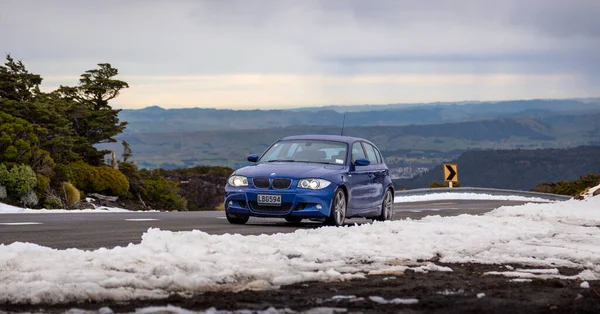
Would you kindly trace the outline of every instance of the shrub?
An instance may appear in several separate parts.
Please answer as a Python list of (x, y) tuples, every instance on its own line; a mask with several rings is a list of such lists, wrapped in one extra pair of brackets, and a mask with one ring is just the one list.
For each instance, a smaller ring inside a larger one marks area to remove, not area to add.
[(47, 195), (44, 202), (44, 208), (49, 209), (60, 209), (64, 207), (61, 199), (58, 197), (54, 195)]
[(584, 191), (588, 188), (600, 184), (600, 175), (594, 175), (594, 172), (585, 176), (580, 176), (578, 180), (570, 181), (546, 182), (539, 183), (536, 187), (532, 190), (537, 192), (557, 194), (563, 195), (574, 196), (579, 194)]
[(45, 193), (47, 188), (48, 188), (50, 181), (50, 179), (49, 178), (45, 176), (40, 174), (36, 174), (37, 180), (37, 185), (36, 190), (38, 197), (40, 197)]
[(77, 188), (84, 191), (89, 192), (97, 192), (95, 184), (99, 176), (96, 167), (90, 165), (82, 161), (78, 161), (69, 164), (65, 169), (61, 169), (64, 174), (66, 180), (71, 183)]
[(93, 183), (96, 191), (101, 193), (105, 193), (117, 196), (125, 196), (129, 190), (129, 182), (126, 176), (118, 170), (107, 166), (99, 166), (101, 167), (96, 167), (96, 169), (98, 176)]
[[(449, 187), (449, 183), (445, 182), (431, 181), (429, 187), (432, 188), (447, 188)], [(460, 187), (460, 183), (453, 183), (453, 187)]]
[(68, 165), (67, 169), (61, 169), (69, 183), (70, 181), (75, 187), (88, 193), (100, 193), (118, 196), (126, 196), (129, 189), (129, 182), (126, 176), (118, 170), (107, 166), (101, 166), (97, 167), (89, 165), (82, 161), (78, 161)]
[(154, 180), (145, 180), (145, 194), (148, 200), (154, 204), (169, 210), (178, 210), (183, 211), (187, 210), (187, 200), (177, 193), (178, 189), (177, 184), (171, 181), (163, 179), (158, 179)]
[(21, 196), (19, 200), (22, 205), (30, 207), (37, 205), (39, 201), (37, 196), (35, 192), (33, 191), (29, 191), (29, 192)]
[(80, 201), (81, 195), (78, 189), (72, 184), (68, 182), (65, 182), (62, 184), (68, 208)]
[(6, 199), (7, 197), (7, 191), (5, 187), (1, 185), (0, 186), (0, 199)]
[(0, 185), (5, 186), (9, 195), (13, 195), (17, 197), (23, 196), (31, 191), (36, 187), (37, 183), (37, 178), (35, 173), (29, 165), (19, 164), (14, 166), (8, 171), (5, 165), (0, 165)]

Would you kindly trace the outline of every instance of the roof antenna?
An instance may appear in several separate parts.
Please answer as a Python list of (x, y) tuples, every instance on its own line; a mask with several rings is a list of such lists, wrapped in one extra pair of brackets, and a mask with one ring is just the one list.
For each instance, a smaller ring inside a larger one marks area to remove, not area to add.
[(344, 129), (345, 123), (346, 113), (345, 111), (343, 118), (343, 120), (341, 132), (341, 136), (343, 136)]

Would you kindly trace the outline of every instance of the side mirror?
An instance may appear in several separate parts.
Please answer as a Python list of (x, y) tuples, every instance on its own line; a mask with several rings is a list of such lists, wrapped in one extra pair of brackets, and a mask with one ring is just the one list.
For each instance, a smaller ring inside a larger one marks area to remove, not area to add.
[(247, 160), (250, 162), (257, 162), (259, 158), (259, 156), (254, 154), (252, 154), (247, 156)]
[(354, 163), (355, 166), (366, 166), (370, 165), (370, 161), (368, 159), (362, 158), (358, 158)]

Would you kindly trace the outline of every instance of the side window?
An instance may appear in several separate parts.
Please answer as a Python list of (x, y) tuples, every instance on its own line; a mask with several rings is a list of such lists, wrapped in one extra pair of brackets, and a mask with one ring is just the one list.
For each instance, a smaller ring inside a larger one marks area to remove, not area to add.
[(380, 163), (384, 163), (384, 160), (382, 155), (378, 148), (375, 148), (375, 149), (379, 163), (382, 164)]
[(362, 146), (360, 142), (355, 142), (352, 147), (352, 162), (356, 161), (356, 160), (361, 158), (365, 158), (365, 155)]
[(367, 143), (364, 143), (364, 145), (367, 155), (368, 158), (372, 165), (373, 164), (379, 164), (376, 152), (373, 146)]

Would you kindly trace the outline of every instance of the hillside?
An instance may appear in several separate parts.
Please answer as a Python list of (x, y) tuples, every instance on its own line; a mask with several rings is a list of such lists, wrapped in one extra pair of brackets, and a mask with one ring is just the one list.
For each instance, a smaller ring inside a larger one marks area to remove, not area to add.
[[(459, 176), (461, 186), (528, 190), (534, 188), (538, 183), (565, 180), (575, 180), (581, 175), (592, 173), (600, 173), (600, 146), (583, 146), (569, 149), (502, 150), (484, 151), (470, 151), (463, 153), (458, 159), (451, 161), (458, 164)], [(430, 182), (434, 181), (443, 182), (443, 167), (439, 165), (429, 171), (417, 177), (411, 179), (395, 180), (395, 188), (417, 188), (428, 187)]]
[(520, 100), (518, 101), (455, 103), (412, 105), (400, 105), (341, 107), (312, 108), (280, 110), (225, 110), (197, 108), (177, 109), (164, 109), (156, 106), (135, 110), (123, 110), (119, 115), (120, 119), (129, 122), (125, 133), (164, 133), (218, 130), (264, 129), (304, 125), (315, 126), (341, 126), (346, 111), (345, 126), (375, 126), (446, 123), (455, 122), (504, 118), (541, 118), (555, 114), (591, 112), (600, 113), (600, 104), (593, 102), (584, 102), (576, 100)]
[[(454, 158), (466, 150), (486, 149), (541, 148), (559, 148), (588, 145), (599, 138), (592, 132), (600, 126), (600, 114), (595, 115), (583, 115), (563, 119), (559, 127), (554, 127), (543, 119), (515, 118), (421, 125), (391, 126), (362, 126), (346, 127), (344, 134), (370, 139), (380, 147), (391, 167), (419, 167), (430, 168), (443, 161)], [(130, 144), (134, 154), (133, 158), (141, 167), (154, 168), (159, 167), (172, 168), (199, 165), (214, 165), (236, 167), (246, 164), (245, 156), (250, 153), (262, 153), (274, 140), (288, 135), (303, 134), (340, 134), (340, 127), (314, 126), (293, 126), (291, 127), (246, 130), (158, 133), (126, 133), (119, 136), (118, 140), (125, 140)], [(121, 145), (117, 143), (109, 145), (102, 145), (102, 148), (112, 149), (121, 154)]]

